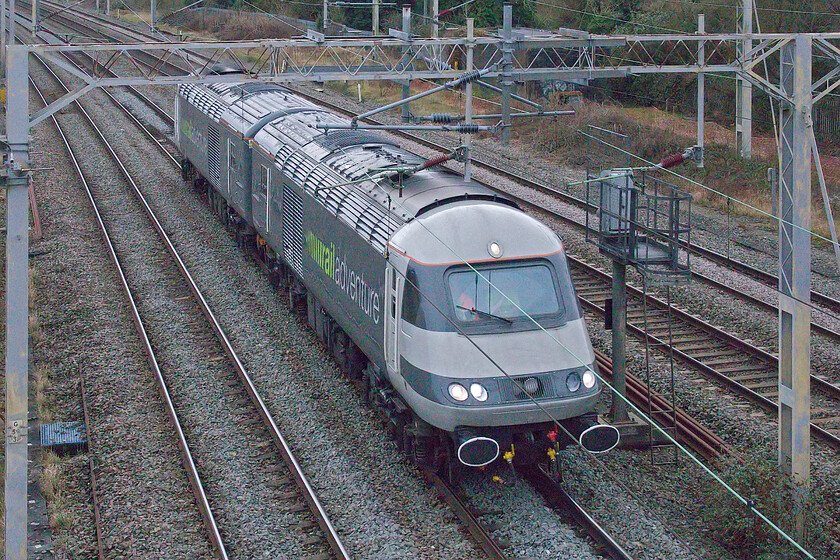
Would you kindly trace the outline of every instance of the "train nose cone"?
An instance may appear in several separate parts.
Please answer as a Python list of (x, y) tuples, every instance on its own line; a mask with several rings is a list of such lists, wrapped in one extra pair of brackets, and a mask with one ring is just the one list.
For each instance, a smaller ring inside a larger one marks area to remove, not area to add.
[(461, 442), (458, 448), (457, 453), (459, 461), (466, 466), (475, 467), (481, 467), (491, 463), (499, 456), (499, 447), (498, 442), (490, 438), (477, 436), (465, 439)]

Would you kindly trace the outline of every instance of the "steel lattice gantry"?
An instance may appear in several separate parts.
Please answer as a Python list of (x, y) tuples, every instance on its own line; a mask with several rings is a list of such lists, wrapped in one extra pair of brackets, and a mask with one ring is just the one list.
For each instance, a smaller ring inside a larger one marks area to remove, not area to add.
[[(469, 56), (476, 71), (485, 70), (484, 78), (500, 78), (509, 83), (539, 80), (611, 78), (645, 74), (717, 72), (735, 74), (779, 100), (782, 111), (780, 218), (780, 348), (782, 353), (780, 379), (780, 462), (797, 478), (808, 483), (808, 386), (810, 239), (810, 106), (840, 85), (840, 34), (729, 34), (596, 36), (570, 29), (558, 34), (514, 30), (485, 37), (421, 39), (391, 31), (391, 37), (363, 38), (314, 38), (210, 43), (90, 44), (72, 45), (8, 45), (7, 50), (7, 140), (9, 151), (3, 169), (8, 190), (6, 364), (7, 413), (6, 420), (6, 544), (8, 557), (26, 558), (26, 506), (28, 311), (28, 203), (29, 129), (95, 87), (243, 80), (243, 75), (213, 75), (210, 69), (219, 62), (238, 68), (248, 79), (275, 82), (321, 82), (335, 80), (375, 80), (452, 79), (461, 75), (457, 70)], [(30, 116), (28, 104), (29, 53), (38, 53), (80, 79), (85, 84)], [(62, 56), (80, 52), (93, 56), (96, 62), (92, 73), (72, 67)], [(780, 59), (782, 79), (778, 86), (757, 70), (765, 61)], [(812, 48), (831, 63), (830, 68), (812, 82), (810, 64)], [(126, 62), (138, 71), (134, 77), (108, 77), (107, 70)], [(163, 57), (163, 62), (149, 66), (139, 59), (145, 51)], [(184, 70), (173, 70), (172, 62)]]

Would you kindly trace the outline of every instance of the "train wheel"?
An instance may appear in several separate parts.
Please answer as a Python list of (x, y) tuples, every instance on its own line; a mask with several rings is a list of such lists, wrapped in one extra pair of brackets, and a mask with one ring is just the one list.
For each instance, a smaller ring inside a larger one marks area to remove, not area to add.
[(403, 430), (402, 444), (401, 448), (403, 453), (413, 461), (413, 462), (418, 463), (417, 458), (415, 453), (416, 447), (416, 437), (408, 430), (406, 425)]
[(289, 304), (289, 311), (293, 314), (302, 317), (306, 317), (307, 313), (307, 300), (306, 289), (296, 280), (289, 282), (288, 300)]
[(454, 486), (459, 484), (463, 473), (463, 465), (455, 458), (450, 456), (449, 460), (447, 462), (444, 474), (445, 478), (449, 484)]
[(331, 349), (333, 356), (337, 363), (342, 376), (349, 377), (348, 347), (349, 339), (342, 329), (336, 326), (331, 338), (332, 340)]

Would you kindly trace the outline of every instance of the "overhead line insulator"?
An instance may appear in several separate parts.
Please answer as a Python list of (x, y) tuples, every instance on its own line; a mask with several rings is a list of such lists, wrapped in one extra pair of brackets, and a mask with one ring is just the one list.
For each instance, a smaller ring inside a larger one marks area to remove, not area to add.
[(431, 122), (439, 124), (445, 124), (457, 122), (464, 118), (458, 115), (439, 113), (434, 114), (430, 115)]

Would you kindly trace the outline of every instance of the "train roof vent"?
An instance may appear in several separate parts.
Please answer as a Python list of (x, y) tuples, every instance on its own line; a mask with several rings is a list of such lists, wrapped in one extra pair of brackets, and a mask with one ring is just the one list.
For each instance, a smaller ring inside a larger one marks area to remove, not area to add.
[(367, 144), (392, 144), (384, 136), (370, 132), (355, 130), (331, 130), (326, 133), (315, 138), (314, 141), (325, 149), (332, 151), (349, 146)]
[(220, 99), (206, 88), (192, 84), (181, 84), (179, 87), (179, 92), (184, 99), (217, 122), (227, 106)]
[(280, 92), (288, 94), (290, 92), (282, 87), (275, 84), (260, 82), (246, 82), (238, 85), (238, 88), (246, 95), (269, 92)]

